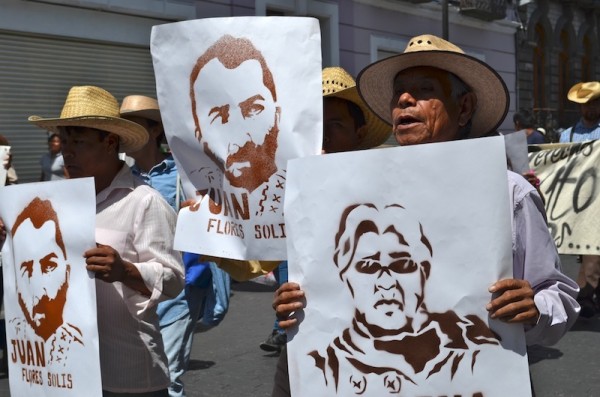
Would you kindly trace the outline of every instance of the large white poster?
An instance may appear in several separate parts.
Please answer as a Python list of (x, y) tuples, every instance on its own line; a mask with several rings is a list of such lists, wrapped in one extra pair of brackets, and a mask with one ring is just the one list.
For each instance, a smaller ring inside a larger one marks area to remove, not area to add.
[[(511, 222), (503, 137), (319, 156), (289, 161), (285, 209), (288, 240), (290, 281), (298, 282), (305, 292), (306, 304), (299, 327), (288, 343), (290, 383), (293, 396), (478, 396), (529, 396), (530, 388), (524, 333), (521, 325), (509, 325), (489, 318), (485, 307), (492, 297), (487, 288), (499, 279), (512, 278)], [(486, 178), (471, 178), (475, 168)]]
[(197, 190), (198, 203), (180, 211), (175, 239), (177, 249), (221, 257), (240, 259), (286, 259), (285, 243), (286, 233), (283, 217), (284, 190), (287, 178), (286, 163), (288, 159), (320, 153), (322, 137), (322, 107), (320, 30), (317, 19), (294, 17), (237, 17), (206, 19), (156, 26), (152, 29), (151, 48), (156, 76), (158, 97), (169, 145), (177, 159), (180, 171), (185, 173)]
[(2, 268), (4, 280), (4, 299), (9, 369), (9, 382), (12, 397), (102, 396), (99, 354), (94, 276), (87, 272), (83, 252), (95, 246), (95, 194), (93, 178), (78, 179), (17, 185), (0, 188), (0, 215), (7, 229), (7, 239), (2, 250)]

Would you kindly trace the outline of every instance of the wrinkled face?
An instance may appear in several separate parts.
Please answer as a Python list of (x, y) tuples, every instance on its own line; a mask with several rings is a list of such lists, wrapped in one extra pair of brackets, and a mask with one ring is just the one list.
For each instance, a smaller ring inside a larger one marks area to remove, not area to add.
[(356, 128), (356, 124), (349, 110), (347, 102), (343, 99), (333, 97), (329, 98), (325, 97), (323, 103), (324, 108), (323, 141), (323, 149), (325, 153), (333, 153), (351, 151), (357, 149), (360, 143), (360, 138), (358, 129)]
[(277, 141), (279, 112), (270, 91), (263, 83), (263, 73), (260, 63), (255, 60), (247, 60), (234, 69), (226, 69), (217, 59), (213, 59), (202, 68), (194, 84), (198, 120), (201, 131), (201, 142), (211, 158), (223, 169), (226, 176), (233, 186), (245, 188), (245, 180), (274, 164)]
[(391, 109), (393, 129), (397, 142), (401, 145), (409, 145), (425, 143), (449, 141), (457, 138), (459, 129), (459, 107), (457, 101), (452, 99), (451, 92), (451, 84), (448, 73), (439, 69), (430, 67), (415, 67), (400, 72), (394, 79), (392, 100), (390, 105)]
[(50, 152), (55, 154), (60, 152), (61, 150), (61, 140), (59, 136), (54, 136), (48, 143), (48, 148)]
[(81, 127), (67, 127), (60, 130), (60, 135), (62, 146), (63, 159), (70, 178), (95, 177), (102, 175), (106, 165), (106, 159), (110, 152), (108, 137), (102, 137), (100, 132), (94, 129)]
[(589, 123), (597, 123), (600, 119), (600, 97), (590, 101), (586, 103), (580, 105), (581, 114), (583, 119)]
[(62, 315), (65, 303), (68, 284), (69, 269), (62, 251), (56, 242), (55, 231), (55, 222), (47, 221), (37, 230), (30, 219), (26, 219), (19, 227), (13, 237), (16, 279), (19, 302), (28, 322), (37, 334), (46, 339), (62, 324)]
[(398, 331), (409, 324), (410, 319), (417, 313), (423, 298), (425, 278), (428, 273), (422, 266), (429, 266), (430, 253), (421, 241), (422, 236), (419, 224), (411, 219), (406, 219), (402, 231), (393, 226), (385, 226), (377, 231), (370, 231), (359, 236), (354, 257), (350, 266), (344, 274), (345, 280), (350, 286), (355, 299), (356, 309), (365, 316), (366, 323), (388, 331)]

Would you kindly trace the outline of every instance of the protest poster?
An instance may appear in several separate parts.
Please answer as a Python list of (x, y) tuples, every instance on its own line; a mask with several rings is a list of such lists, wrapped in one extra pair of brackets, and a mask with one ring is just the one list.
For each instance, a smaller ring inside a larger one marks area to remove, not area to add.
[(600, 234), (597, 227), (600, 214), (600, 209), (598, 172), (600, 161), (600, 145), (597, 141), (577, 143), (539, 145), (540, 150), (529, 154), (529, 164), (540, 180), (540, 189), (544, 197), (549, 228), (560, 254), (600, 255)]
[(320, 30), (317, 19), (296, 17), (235, 17), (205, 19), (155, 26), (152, 31), (151, 48), (157, 84), (157, 93), (169, 146), (177, 159), (179, 171), (186, 174), (196, 190), (197, 204), (180, 210), (175, 239), (175, 249), (226, 258), (278, 260), (286, 258), (283, 208), (287, 159), (320, 153), (322, 138), (322, 96)]
[[(485, 307), (492, 297), (487, 288), (499, 279), (512, 277), (511, 223), (504, 142), (502, 137), (479, 139), (317, 156), (289, 161), (285, 209), (288, 234), (289, 279), (302, 285), (306, 300), (299, 327), (288, 335), (289, 372), (292, 395), (303, 396), (466, 396), (529, 396), (530, 387), (523, 325), (503, 323), (489, 318)], [(475, 168), (487, 178), (469, 178)]]
[(5, 168), (5, 164), (7, 164), (10, 154), (10, 146), (0, 146), (0, 186), (4, 186), (6, 182), (7, 174), (7, 169)]
[(4, 282), (4, 301), (9, 370), (9, 384), (12, 397), (102, 396), (96, 309), (95, 278), (87, 272), (83, 253), (95, 245), (95, 191), (93, 178), (86, 178), (8, 186), (0, 189), (0, 215), (6, 227), (7, 238), (2, 249), (2, 267)]
[(509, 164), (509, 168), (515, 172), (521, 175), (529, 170), (528, 161), (528, 153), (527, 138), (524, 130), (515, 132), (504, 135), (506, 149), (506, 153)]

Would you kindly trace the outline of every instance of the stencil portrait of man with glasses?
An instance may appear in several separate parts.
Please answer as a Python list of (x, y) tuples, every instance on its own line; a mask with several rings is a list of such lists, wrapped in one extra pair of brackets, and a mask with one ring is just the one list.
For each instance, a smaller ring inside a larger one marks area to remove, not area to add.
[(325, 383), (340, 395), (359, 395), (368, 391), (368, 395), (394, 395), (407, 392), (433, 376), (442, 376), (451, 381), (456, 373), (463, 368), (470, 372), (476, 369), (477, 355), (482, 345), (499, 345), (499, 338), (478, 315), (460, 316), (452, 310), (444, 312), (430, 312), (427, 308), (427, 281), (433, 269), (434, 249), (423, 225), (400, 204), (381, 206), (369, 203), (350, 205), (343, 211), (336, 236), (333, 260), (339, 271), (339, 276), (354, 299), (355, 311), (352, 324), (323, 351), (314, 350), (308, 353), (323, 376)]

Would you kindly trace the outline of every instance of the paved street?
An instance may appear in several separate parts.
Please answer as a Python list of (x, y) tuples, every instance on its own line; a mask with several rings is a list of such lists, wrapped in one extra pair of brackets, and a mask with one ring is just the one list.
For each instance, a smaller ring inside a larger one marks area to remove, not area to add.
[[(205, 332), (198, 332), (196, 336), (190, 369), (185, 378), (189, 397), (259, 397), (270, 396), (273, 375), (277, 358), (260, 350), (258, 345), (268, 334), (272, 326), (273, 314), (270, 305), (274, 289), (253, 283), (234, 284), (230, 310), (225, 319), (221, 325)], [(555, 396), (600, 396), (600, 316), (589, 320), (580, 319), (575, 326), (556, 346), (550, 347), (533, 346), (530, 350), (531, 371), (536, 397)], [(574, 278), (577, 269), (576, 265), (570, 256), (563, 258), (565, 272)], [(0, 397), (9, 396), (7, 379), (3, 377), (0, 381)]]

